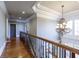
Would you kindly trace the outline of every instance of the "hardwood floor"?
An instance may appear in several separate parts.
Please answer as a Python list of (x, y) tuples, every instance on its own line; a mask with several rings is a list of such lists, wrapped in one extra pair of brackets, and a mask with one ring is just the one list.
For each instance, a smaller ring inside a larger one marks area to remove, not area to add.
[(15, 39), (11, 39), (11, 42), (7, 43), (5, 48), (1, 56), (1, 58), (33, 58), (33, 57), (27, 44), (27, 46), (24, 46), (23, 42), (21, 42), (19, 38)]

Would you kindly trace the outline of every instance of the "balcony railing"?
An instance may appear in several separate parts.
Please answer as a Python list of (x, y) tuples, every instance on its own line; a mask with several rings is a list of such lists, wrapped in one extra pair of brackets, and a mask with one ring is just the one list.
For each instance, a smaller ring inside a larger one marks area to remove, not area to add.
[(75, 48), (70, 47), (66, 45), (61, 44), (53, 41), (51, 41), (47, 39), (42, 38), (35, 35), (29, 34), (24, 32), (20, 32), (20, 38), (24, 43), (25, 44), (26, 44), (26, 40), (27, 41), (32, 53), (33, 53), (34, 57), (39, 58), (75, 58), (79, 56), (79, 50)]

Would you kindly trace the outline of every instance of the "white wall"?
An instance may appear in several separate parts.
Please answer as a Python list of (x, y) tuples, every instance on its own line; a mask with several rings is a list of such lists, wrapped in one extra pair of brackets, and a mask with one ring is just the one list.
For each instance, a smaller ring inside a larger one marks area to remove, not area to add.
[(8, 39), (8, 16), (6, 19), (6, 25), (5, 23), (6, 29), (6, 36)]
[(49, 19), (39, 18), (38, 16), (37, 21), (37, 35), (42, 37), (45, 38), (50, 39), (48, 40), (53, 40), (57, 39), (56, 24), (56, 21), (54, 21)]
[(30, 29), (29, 33), (32, 34), (37, 34), (37, 20), (35, 16), (33, 19), (31, 19), (29, 23)]
[(5, 5), (3, 1), (0, 1), (0, 55), (1, 55), (4, 48), (5, 47), (6, 39), (7, 32), (5, 31), (7, 31), (6, 28), (6, 19), (7, 21), (6, 16), (7, 11)]
[(3, 13), (1, 11), (0, 9), (0, 48), (5, 41), (5, 17)]
[[(73, 28), (72, 28), (70, 33), (65, 34), (62, 40), (62, 43), (66, 44), (70, 46), (75, 47), (79, 49), (79, 36), (75, 36), (74, 34), (74, 26), (72, 26)], [(65, 16), (66, 20), (70, 21), (68, 20), (70, 20), (74, 22), (74, 20), (79, 19), (79, 10), (77, 10), (66, 14)], [(74, 24), (74, 23), (73, 22), (73, 24)]]
[(29, 26), (27, 27), (30, 27), (30, 34), (35, 34), (40, 37), (46, 38), (50, 40), (57, 40), (58, 39), (58, 35), (56, 31), (56, 26), (57, 22), (54, 20), (52, 20), (40, 17), (37, 17), (37, 19), (34, 19), (30, 20)]
[(30, 33), (32, 34), (36, 34), (38, 36), (52, 40), (59, 38), (56, 36), (58, 36), (56, 30), (56, 22), (57, 24), (56, 20), (59, 16), (58, 17), (59, 13), (55, 13), (53, 10), (53, 12), (45, 11), (47, 9), (42, 10), (41, 6), (40, 8), (39, 6), (38, 9), (36, 5), (32, 6), (34, 7), (33, 10), (34, 8), (34, 12), (36, 12), (36, 19), (31, 19), (29, 23), (30, 24), (29, 28), (30, 26)]
[(26, 32), (24, 31), (26, 31), (25, 28), (26, 27), (24, 23), (16, 23), (16, 37), (19, 37), (20, 33), (20, 31)]
[(8, 21), (8, 38), (10, 38), (10, 23)]

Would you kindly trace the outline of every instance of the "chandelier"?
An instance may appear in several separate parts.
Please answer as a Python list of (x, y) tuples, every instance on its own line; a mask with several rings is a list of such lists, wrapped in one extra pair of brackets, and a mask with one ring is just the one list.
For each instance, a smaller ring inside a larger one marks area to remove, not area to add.
[(63, 16), (63, 9), (64, 5), (60, 6), (62, 7), (62, 19), (61, 17), (57, 24), (56, 30), (59, 34), (59, 38), (61, 41), (61, 37), (64, 35), (62, 34), (69, 33), (70, 32), (70, 28), (67, 28), (67, 22)]

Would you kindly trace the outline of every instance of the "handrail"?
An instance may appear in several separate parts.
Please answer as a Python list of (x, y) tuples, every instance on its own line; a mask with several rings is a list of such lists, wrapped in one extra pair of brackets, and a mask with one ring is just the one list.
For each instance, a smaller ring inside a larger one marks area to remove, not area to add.
[(38, 38), (40, 39), (48, 42), (55, 45), (65, 49), (68, 50), (72, 51), (74, 53), (79, 54), (79, 50), (75, 48), (70, 47), (66, 45), (55, 42), (47, 39), (43, 38), (30, 34), (27, 34), (33, 37)]
[(20, 33), (23, 33), (32, 37), (37, 38), (41, 40), (45, 41), (54, 45), (58, 47), (60, 47), (66, 50), (71, 51), (71, 52), (79, 55), (79, 50), (75, 48), (73, 48), (69, 46), (55, 42), (41, 37), (34, 35), (23, 32)]

